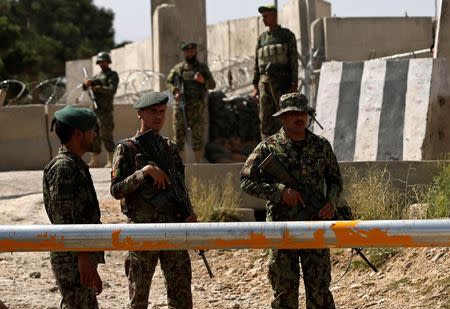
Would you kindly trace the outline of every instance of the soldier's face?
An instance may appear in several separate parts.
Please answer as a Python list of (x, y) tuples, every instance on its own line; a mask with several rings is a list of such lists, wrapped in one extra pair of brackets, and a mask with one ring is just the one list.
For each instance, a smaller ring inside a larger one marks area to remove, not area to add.
[(138, 111), (138, 117), (141, 122), (141, 129), (146, 130), (144, 131), (151, 129), (159, 132), (162, 128), (164, 124), (166, 116), (167, 104), (162, 104), (154, 106)]
[(289, 112), (286, 112), (279, 117), (282, 122), (286, 132), (289, 134), (289, 132), (291, 132), (295, 134), (302, 133), (305, 131), (308, 121), (308, 116), (307, 112), (293, 111)]
[(99, 61), (98, 65), (100, 66), (102, 70), (106, 70), (104, 69), (108, 68), (109, 65), (107, 61), (106, 60), (102, 60), (100, 61)]
[(94, 129), (93, 129), (86, 131), (82, 132), (82, 136), (81, 143), (82, 148), (87, 152), (91, 152), (93, 151), (94, 141), (96, 134)]
[(185, 50), (183, 50), (185, 59), (196, 59), (197, 51), (195, 48), (189, 48)]
[(273, 26), (277, 25), (277, 13), (273, 11), (269, 11), (261, 13), (264, 25), (267, 27)]

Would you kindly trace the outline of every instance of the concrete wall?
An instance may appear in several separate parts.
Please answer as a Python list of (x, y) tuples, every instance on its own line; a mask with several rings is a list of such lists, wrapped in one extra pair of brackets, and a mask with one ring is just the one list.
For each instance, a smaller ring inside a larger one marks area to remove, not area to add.
[(450, 126), (447, 118), (450, 113), (448, 98), (449, 90), (445, 59), (423, 58), (425, 59), (395, 60), (382, 60), (346, 63), (338, 62), (323, 63), (320, 78), (316, 110), (318, 120), (324, 127), (324, 131), (315, 125), (313, 131), (326, 137), (331, 143), (339, 160), (344, 161), (414, 160), (437, 159), (443, 154), (450, 152)]
[(380, 17), (358, 18), (324, 18), (324, 46), (326, 61), (336, 60), (337, 61), (355, 61), (364, 60), (424, 49), (428, 48), (432, 41), (432, 19), (429, 17)]
[[(82, 96), (83, 91), (81, 87), (78, 88), (85, 80), (82, 69), (85, 67), (90, 77), (92, 76), (93, 68), (93, 64), (92, 59), (80, 59), (82, 60), (67, 61), (65, 64), (65, 73), (67, 82), (66, 85), (66, 89), (67, 89), (65, 102), (61, 103), (74, 104), (77, 102), (84, 103), (89, 103), (89, 96)], [(79, 101), (82, 100), (82, 102)]]
[[(42, 169), (49, 160), (56, 154), (59, 147), (59, 140), (54, 132), (49, 133), (52, 150), (51, 155), (47, 144), (45, 118), (45, 109), (43, 105), (27, 105), (25, 106), (9, 106), (0, 108), (0, 170), (21, 170)], [(119, 104), (114, 105), (114, 119), (115, 123), (114, 138), (116, 142), (124, 138), (129, 137), (134, 135), (139, 127), (139, 123), (135, 111), (131, 105)], [(172, 136), (172, 105), (168, 105), (168, 109), (166, 122), (161, 134), (167, 136)], [(48, 128), (54, 116), (54, 112), (65, 106), (61, 105), (49, 105), (48, 117), (49, 121)], [(101, 158), (102, 162), (106, 162), (106, 155), (104, 150)], [(90, 159), (87, 154), (85, 160)], [(20, 130), (16, 129), (20, 126)]]

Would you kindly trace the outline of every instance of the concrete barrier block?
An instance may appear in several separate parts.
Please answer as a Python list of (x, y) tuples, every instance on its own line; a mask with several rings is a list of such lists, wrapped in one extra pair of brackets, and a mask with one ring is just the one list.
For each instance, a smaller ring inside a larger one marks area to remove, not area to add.
[(447, 139), (450, 134), (450, 126), (442, 115), (447, 115), (450, 107), (445, 98), (448, 94), (446, 63), (444, 59), (423, 58), (406, 60), (382, 60), (362, 62), (329, 62), (322, 65), (316, 107), (318, 121), (325, 127), (322, 131), (318, 126), (314, 126), (314, 132), (326, 137), (334, 147), (338, 160), (343, 161), (408, 160), (438, 159), (441, 155), (450, 152), (450, 144)]

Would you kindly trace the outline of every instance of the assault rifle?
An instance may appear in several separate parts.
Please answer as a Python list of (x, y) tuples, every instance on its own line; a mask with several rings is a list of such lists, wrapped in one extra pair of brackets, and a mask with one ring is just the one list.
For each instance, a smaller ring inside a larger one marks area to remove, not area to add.
[[(88, 94), (92, 102), (92, 103), (94, 110), (97, 110), (98, 106), (96, 102), (95, 96), (91, 87), (87, 87)], [(83, 66), (82, 70), (84, 75), (85, 79), (89, 79), (89, 78), (86, 67)]]
[[(149, 157), (155, 162), (157, 166), (165, 172), (169, 178), (170, 184), (167, 188), (155, 196), (150, 202), (154, 208), (160, 208), (164, 207), (168, 204), (176, 205), (179, 213), (179, 222), (185, 222), (190, 217), (195, 215), (184, 180), (184, 176), (176, 165), (172, 157), (166, 155), (164, 140), (154, 131), (150, 129), (135, 138), (144, 155)], [(198, 254), (202, 257), (204, 263), (210, 277), (213, 278), (214, 276), (206, 259), (204, 250), (199, 250)]]
[[(316, 193), (307, 183), (299, 180), (292, 176), (286, 167), (271, 153), (263, 161), (259, 166), (259, 168), (264, 175), (272, 178), (301, 193), (302, 196), (305, 203), (305, 206), (300, 213), (299, 221), (305, 221), (317, 219), (319, 210), (324, 206), (326, 202), (325, 198)], [(361, 248), (352, 248), (368, 265), (373, 271), (378, 272), (377, 268), (373, 265), (363, 253)], [(350, 209), (346, 209), (344, 216), (342, 212), (336, 214), (334, 219), (347, 220), (351, 220), (352, 215)]]
[(188, 120), (186, 114), (186, 102), (184, 94), (184, 88), (182, 78), (177, 74), (175, 74), (174, 79), (174, 83), (175, 87), (179, 89), (179, 94), (180, 98), (178, 104), (183, 117), (184, 126), (185, 128), (186, 139), (186, 143), (188, 147), (187, 152), (190, 152), (191, 156), (190, 160), (187, 161), (194, 161), (192, 160), (193, 148), (193, 140), (191, 127), (189, 125)]

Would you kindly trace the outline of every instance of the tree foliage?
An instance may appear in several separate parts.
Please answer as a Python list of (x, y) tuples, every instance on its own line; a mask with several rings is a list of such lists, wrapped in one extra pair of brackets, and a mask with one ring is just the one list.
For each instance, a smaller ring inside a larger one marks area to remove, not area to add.
[(113, 25), (114, 13), (110, 10), (96, 7), (91, 0), (79, 0), (75, 1), (61, 0), (0, 0), (0, 10), (2, 14), (0, 18), (0, 80), (7, 79), (17, 79), (28, 82), (64, 75), (65, 67), (65, 61), (90, 57), (102, 50), (110, 50), (114, 45), (114, 34)]

